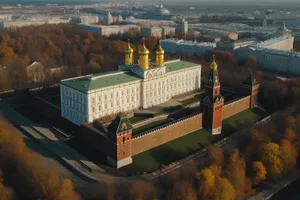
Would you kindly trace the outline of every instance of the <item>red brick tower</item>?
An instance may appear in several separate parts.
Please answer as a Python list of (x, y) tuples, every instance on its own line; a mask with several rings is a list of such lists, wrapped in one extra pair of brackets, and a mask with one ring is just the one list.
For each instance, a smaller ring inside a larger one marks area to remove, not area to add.
[(259, 86), (260, 86), (254, 77), (251, 69), (250, 68), (250, 72), (249, 76), (242, 84), (243, 87), (246, 92), (251, 95), (250, 104), (250, 108), (252, 108), (256, 106), (257, 105), (257, 101), (259, 90)]
[(115, 155), (112, 157), (108, 158), (108, 162), (114, 166), (118, 168), (122, 167), (131, 163), (132, 163), (131, 151), (131, 147), (132, 131), (133, 128), (131, 124), (127, 118), (122, 118), (121, 116), (117, 116), (115, 120), (109, 125), (107, 129), (114, 139), (116, 151), (115, 150)]
[(210, 66), (210, 70), (209, 74), (208, 81), (205, 87), (206, 91), (206, 96), (203, 100), (204, 114), (203, 127), (209, 131), (214, 135), (222, 133), (221, 132), (222, 128), (223, 110), (224, 100), (220, 93), (220, 89), (221, 85), (220, 85), (218, 73), (217, 68), (217, 64), (215, 60), (215, 56), (213, 56), (213, 61)]

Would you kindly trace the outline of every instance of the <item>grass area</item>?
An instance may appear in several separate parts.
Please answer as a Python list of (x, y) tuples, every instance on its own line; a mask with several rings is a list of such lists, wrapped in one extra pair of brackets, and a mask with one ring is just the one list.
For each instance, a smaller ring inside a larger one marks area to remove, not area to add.
[(256, 107), (257, 108), (249, 109), (248, 109), (242, 112), (227, 119), (223, 120), (223, 131), (225, 135), (228, 135), (235, 131), (245, 128), (250, 125), (263, 118), (267, 116), (268, 114), (266, 111), (260, 108)]
[(170, 163), (186, 156), (193, 152), (194, 152), (202, 148), (206, 145), (210, 143), (215, 140), (216, 136), (213, 136), (205, 130), (202, 129), (177, 139), (157, 147), (150, 150), (137, 155), (133, 157), (133, 162), (132, 164), (121, 169), (125, 171), (129, 174), (148, 172), (152, 171), (159, 168), (161, 164), (166, 165)]
[(236, 131), (247, 127), (257, 121), (268, 115), (265, 111), (259, 108), (255, 108), (246, 110), (223, 121), (223, 129), (222, 134), (217, 136), (213, 136), (205, 130), (203, 129), (194, 132), (186, 136), (177, 139), (170, 142), (144, 152), (133, 157), (133, 163), (130, 165), (120, 169), (121, 170), (128, 174), (132, 174), (150, 172), (155, 170), (159, 168), (162, 164), (165, 165), (169, 164), (186, 156), (202, 148), (211, 143), (215, 142)]
[(146, 119), (150, 117), (142, 116), (134, 116), (130, 118), (129, 117), (129, 121), (133, 124)]
[(133, 135), (135, 135), (143, 132), (147, 130), (151, 129), (155, 127), (157, 127), (164, 124), (169, 122), (171, 120), (167, 119), (163, 119), (163, 120), (156, 121), (148, 124), (144, 126), (138, 127), (140, 128), (133, 129)]

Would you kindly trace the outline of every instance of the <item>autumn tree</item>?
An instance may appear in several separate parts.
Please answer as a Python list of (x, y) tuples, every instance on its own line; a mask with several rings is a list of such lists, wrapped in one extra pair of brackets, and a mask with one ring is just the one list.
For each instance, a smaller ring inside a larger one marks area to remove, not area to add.
[(215, 190), (215, 181), (216, 177), (212, 170), (209, 168), (205, 168), (196, 174), (196, 177), (199, 181), (200, 187), (199, 191), (201, 198), (205, 199), (209, 199), (213, 197)]
[(266, 175), (267, 173), (265, 167), (261, 161), (254, 161), (252, 164), (252, 180), (253, 184), (259, 184), (260, 182), (265, 180), (266, 179)]
[(188, 181), (180, 180), (175, 182), (173, 187), (171, 191), (169, 192), (167, 196), (167, 200), (181, 200), (183, 199), (188, 200), (197, 200), (197, 194), (193, 183)]
[(101, 69), (100, 65), (96, 62), (92, 60), (90, 60), (90, 62), (88, 64), (88, 71), (91, 73), (95, 73), (99, 72), (100, 68)]
[(280, 155), (283, 171), (284, 175), (285, 174), (291, 171), (291, 170), (295, 170), (297, 161), (298, 155), (297, 151), (292, 143), (288, 140), (284, 139), (285, 140), (281, 140), (280, 145)]
[(156, 198), (156, 191), (152, 184), (148, 182), (142, 181), (136, 181), (130, 185), (130, 188), (128, 192), (128, 199), (143, 200), (151, 200), (155, 198)]
[(3, 175), (8, 184), (13, 187), (17, 194), (25, 200), (39, 199), (52, 200), (68, 199), (69, 197), (75, 200), (80, 199), (80, 198), (73, 189), (72, 183), (68, 180), (61, 180), (55, 169), (41, 158), (41, 156), (33, 152), (27, 148), (24, 142), (15, 132), (16, 130), (11, 127), (7, 122), (0, 118), (0, 167), (3, 171)]
[(286, 122), (285, 123), (287, 128), (295, 129), (296, 127), (296, 121), (295, 117), (294, 117), (291, 115), (290, 115), (286, 117)]
[(258, 144), (266, 142), (269, 142), (270, 140), (270, 139), (264, 132), (259, 129), (255, 128), (254, 127), (251, 131), (250, 139), (253, 144)]
[(214, 195), (212, 199), (215, 200), (235, 200), (236, 198), (236, 191), (235, 189), (228, 179), (220, 177), (216, 179), (216, 187)]
[(223, 151), (221, 147), (216, 147), (211, 145), (211, 146), (208, 147), (208, 155), (212, 165), (222, 166), (224, 159)]
[(290, 128), (286, 128), (284, 134), (284, 138), (288, 140), (293, 143), (295, 141), (297, 137), (297, 136), (294, 129)]
[(269, 179), (275, 180), (281, 177), (283, 168), (280, 156), (281, 155), (280, 148), (278, 144), (271, 142), (269, 142), (262, 145), (259, 150), (259, 156), (267, 171), (267, 175)]

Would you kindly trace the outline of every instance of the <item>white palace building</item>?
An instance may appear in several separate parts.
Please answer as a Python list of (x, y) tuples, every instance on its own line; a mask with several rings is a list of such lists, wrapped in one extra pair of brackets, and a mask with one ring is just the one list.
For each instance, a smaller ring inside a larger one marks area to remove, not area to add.
[(116, 113), (130, 111), (137, 109), (144, 109), (164, 103), (177, 95), (200, 89), (201, 83), (201, 65), (196, 64), (179, 60), (164, 62), (164, 51), (161, 46), (157, 49), (155, 63), (149, 63), (149, 50), (143, 45), (139, 52), (139, 57), (138, 64), (135, 64), (133, 58), (133, 51), (128, 41), (128, 46), (125, 52), (125, 64), (119, 66), (119, 71), (110, 73), (89, 75), (64, 80), (60, 82), (61, 100), (61, 116), (78, 125), (85, 122), (91, 122), (98, 118)]

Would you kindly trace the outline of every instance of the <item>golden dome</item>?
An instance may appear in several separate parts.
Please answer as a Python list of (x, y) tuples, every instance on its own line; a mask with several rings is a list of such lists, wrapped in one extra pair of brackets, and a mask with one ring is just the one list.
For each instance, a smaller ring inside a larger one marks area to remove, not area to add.
[(130, 45), (130, 40), (128, 40), (128, 44), (126, 49), (125, 52), (128, 53), (133, 53), (133, 50)]
[(149, 54), (149, 50), (148, 50), (145, 45), (145, 41), (143, 38), (143, 43), (142, 47), (139, 52), (141, 54)]
[(210, 66), (211, 69), (216, 70), (217, 70), (218, 66), (215, 60), (215, 55), (213, 55), (213, 60)]
[(159, 41), (159, 46), (157, 50), (156, 51), (157, 54), (164, 54), (164, 51), (162, 47), (161, 46), (161, 41)]

